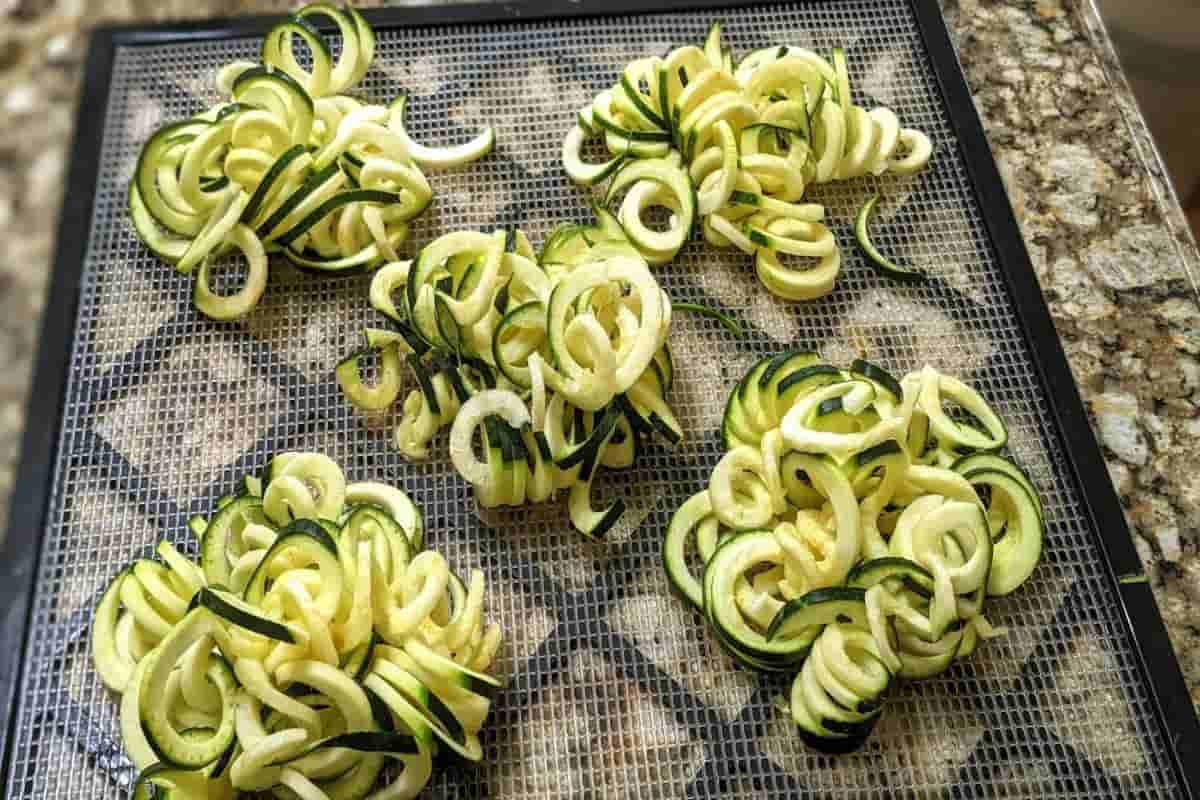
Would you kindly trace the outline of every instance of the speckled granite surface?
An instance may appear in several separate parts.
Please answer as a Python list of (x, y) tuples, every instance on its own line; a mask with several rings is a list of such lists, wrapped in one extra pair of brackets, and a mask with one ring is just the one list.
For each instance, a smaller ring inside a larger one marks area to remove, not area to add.
[[(942, 0), (950, 26), (1048, 302), (1108, 458), (1109, 466), (1195, 699), (1200, 701), (1200, 627), (1194, 624), (1200, 593), (1200, 321), (1195, 282), (1200, 273), (1200, 257), (1091, 3), (1054, 0), (994, 2)], [(0, 130), (22, 132), (0, 144), (0, 240), (6, 244), (0, 267), (0, 409), (0, 498), (11, 490), (55, 229), (86, 29), (100, 18), (129, 20), (281, 10), (289, 3), (204, 0), (87, 4), (79, 0), (0, 0)], [(0, 531), (4, 531), (7, 503), (0, 499)]]

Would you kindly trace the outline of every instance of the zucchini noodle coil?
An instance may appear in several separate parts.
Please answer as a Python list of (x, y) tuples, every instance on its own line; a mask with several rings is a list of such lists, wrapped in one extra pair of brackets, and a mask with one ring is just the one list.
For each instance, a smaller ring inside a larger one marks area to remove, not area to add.
[[(601, 539), (625, 511), (620, 497), (602, 509), (592, 508), (592, 486), (600, 468), (628, 468), (652, 436), (677, 444), (684, 434), (666, 399), (675, 371), (667, 341), (673, 307), (613, 214), (597, 208), (598, 224), (559, 226), (536, 255), (525, 234), (454, 232), (432, 242), (411, 262), (392, 262), (378, 271), (371, 285), (371, 303), (387, 320), (387, 328), (365, 330), (366, 347), (338, 364), (336, 375), (348, 399), (362, 410), (385, 410), (400, 397), (404, 361), (411, 368), (416, 384), (403, 401), (403, 417), (395, 432), (395, 445), (410, 459), (428, 458), (432, 438), (449, 425), (449, 455), (459, 473), (473, 486), (483, 507), (512, 506), (544, 502), (566, 489), (572, 524), (589, 537)], [(375, 381), (366, 381), (363, 369), (368, 358), (377, 365)]]
[(500, 628), (484, 621), (484, 577), (475, 569), (464, 583), (437, 552), (423, 549), (423, 515), (402, 490), (378, 483), (348, 483), (340, 468), (323, 454), (295, 452), (275, 455), (261, 475), (243, 478), (236, 495), (222, 498), (211, 518), (194, 517), (188, 525), (199, 538), (199, 561), (188, 558), (165, 539), (156, 548), (160, 561), (144, 557), (121, 572), (102, 596), (92, 624), (92, 660), (104, 684), (121, 695), (120, 726), (125, 751), (139, 772), (131, 796), (148, 799), (154, 786), (175, 798), (225, 798), (265, 791), (312, 800), (332, 798), (413, 798), (427, 785), (437, 752), (448, 751), (471, 762), (483, 757), (478, 735), (501, 683), (487, 674), (501, 641)]
[(892, 681), (937, 675), (974, 651), (979, 641), (999, 634), (984, 615), (987, 597), (1012, 593), (1031, 575), (1041, 555), (1044, 523), (1038, 492), (1018, 465), (997, 453), (1007, 442), (1007, 429), (988, 403), (971, 387), (928, 366), (898, 380), (876, 365), (858, 359), (847, 371), (822, 362), (814, 353), (787, 352), (760, 360), (734, 388), (724, 413), (723, 438), (727, 451), (713, 470), (707, 487), (683, 503), (673, 517), (664, 540), (663, 563), (673, 587), (703, 614), (723, 648), (738, 662), (757, 671), (795, 672), (790, 711), (806, 742), (825, 751), (839, 752), (859, 747), (878, 719)]
[[(134, 230), (147, 247), (182, 273), (195, 275), (193, 302), (201, 313), (221, 321), (243, 316), (257, 305), (267, 286), (269, 254), (280, 253), (301, 269), (322, 274), (370, 268), (396, 258), (396, 248), (407, 238), (409, 222), (429, 207), (434, 193), (422, 169), (455, 166), (481, 157), (491, 151), (495, 137), (490, 127), (466, 144), (445, 148), (428, 148), (411, 140), (405, 128), (406, 97), (402, 95), (386, 106), (369, 104), (350, 95), (367, 71), (374, 57), (375, 34), (353, 7), (312, 4), (270, 29), (263, 42), (259, 63), (237, 60), (221, 68), (215, 79), (223, 101), (195, 117), (163, 126), (143, 146), (127, 198)], [(236, 250), (247, 262), (247, 277), (235, 293), (225, 294), (213, 289), (214, 261)], [(337, 59), (315, 22), (334, 23), (342, 44)], [(303, 50), (307, 51), (311, 67), (301, 65)]]
[[(733, 246), (754, 257), (757, 276), (772, 293), (789, 300), (813, 299), (831, 291), (842, 264), (839, 248), (824, 220), (824, 207), (802, 201), (809, 184), (887, 173), (909, 176), (925, 167), (932, 153), (932, 143), (922, 131), (902, 127), (895, 113), (884, 107), (868, 110), (853, 104), (844, 51), (834, 47), (831, 62), (807, 49), (783, 45), (752, 52), (735, 65), (718, 23), (712, 26), (703, 47), (681, 46), (663, 58), (647, 57), (628, 63), (614, 86), (598, 94), (579, 114), (563, 143), (562, 159), (566, 172), (577, 184), (592, 185), (611, 179), (604, 202), (616, 212), (630, 239), (651, 265), (672, 260), (698, 224), (708, 242), (719, 247)], [(584, 162), (583, 149), (591, 139), (601, 139), (610, 157), (598, 163)], [(654, 210), (668, 221), (664, 231), (646, 221)]]

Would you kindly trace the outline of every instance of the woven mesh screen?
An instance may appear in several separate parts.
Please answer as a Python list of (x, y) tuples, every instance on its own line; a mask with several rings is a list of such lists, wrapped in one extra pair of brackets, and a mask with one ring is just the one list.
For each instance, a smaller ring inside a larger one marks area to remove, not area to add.
[[(406, 463), (390, 444), (391, 415), (366, 418), (347, 408), (330, 371), (371, 317), (365, 276), (315, 280), (275, 263), (264, 303), (244, 323), (216, 324), (200, 318), (190, 306), (190, 283), (141, 248), (125, 218), (125, 190), (141, 142), (158, 125), (214, 103), (213, 69), (232, 58), (254, 56), (259, 42), (248, 39), (117, 49), (103, 135), (102, 156), (48, 528), (40, 568), (8, 797), (121, 797), (133, 774), (119, 747), (114, 702), (91, 671), (86, 632), (96, 595), (131, 558), (148, 555), (161, 535), (194, 552), (184, 524), (277, 450), (313, 449), (329, 453), (353, 478), (391, 481), (407, 489), (426, 512), (430, 540), (459, 571), (478, 566), (490, 577), (490, 611), (508, 634), (499, 669), (511, 682), (494, 705), (481, 766), (440, 769), (429, 796), (558, 797), (912, 796), (1169, 797), (1177, 792), (1148, 692), (1072, 482), (1020, 329), (1007, 297), (911, 12), (904, 3), (841, 1), (723, 12), (735, 53), (779, 43), (847, 47), (858, 102), (886, 104), (937, 143), (930, 169), (911, 179), (858, 180), (818, 189), (810, 195), (827, 205), (846, 260), (837, 290), (818, 302), (786, 306), (758, 286), (746, 257), (694, 241), (659, 276), (674, 298), (715, 304), (739, 316), (751, 333), (738, 341), (709, 321), (677, 314), (671, 337), (678, 377), (671, 398), (690, 438), (679, 450), (645, 452), (639, 469), (607, 477), (604, 491), (627, 495), (631, 509), (608, 545), (590, 545), (572, 532), (561, 505), (483, 514), (445, 459), (444, 438), (429, 463)], [(991, 605), (991, 617), (1010, 631), (937, 680), (900, 686), (876, 732), (860, 753), (832, 759), (807, 750), (778, 706), (787, 683), (742, 672), (720, 653), (699, 619), (669, 594), (657, 553), (670, 511), (704, 484), (718, 456), (719, 415), (731, 384), (756, 357), (799, 343), (843, 364), (858, 353), (902, 372), (928, 363), (977, 383), (1011, 425), (1011, 448), (1045, 495), (1048, 540), (1043, 562), (1022, 590)], [(522, 225), (537, 242), (559, 219), (587, 220), (587, 197), (567, 182), (557, 160), (572, 115), (631, 58), (702, 40), (710, 15), (675, 13), (624, 19), (384, 30), (364, 92), (377, 100), (412, 92), (411, 127), (427, 143), (461, 141), (484, 121), (496, 125), (499, 149), (476, 166), (431, 176), (437, 201), (414, 229), (410, 248), (448, 231)], [(888, 199), (878, 221), (880, 248), (938, 276), (918, 288), (882, 282), (850, 245), (849, 217), (874, 187)]]

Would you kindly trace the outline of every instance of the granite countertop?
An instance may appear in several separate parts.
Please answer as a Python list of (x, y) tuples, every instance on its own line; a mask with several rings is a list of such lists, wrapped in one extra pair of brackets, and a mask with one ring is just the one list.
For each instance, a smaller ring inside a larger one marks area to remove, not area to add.
[[(1095, 10), (1087, 0), (942, 0), (945, 13), (1060, 336), (1106, 452), (1109, 467), (1195, 701), (1200, 702), (1200, 628), (1195, 624), (1200, 592), (1200, 322), (1196, 288), (1200, 257)], [(55, 230), (87, 28), (101, 20), (150, 20), (170, 17), (280, 11), (292, 4), (278, 1), (194, 0), (128, 0), (100, 5), (74, 0), (0, 0), (0, 130), (22, 132), (0, 143), (0, 235), (7, 257), (0, 262), (0, 413), (0, 533), (6, 527), (7, 495), (12, 487)]]

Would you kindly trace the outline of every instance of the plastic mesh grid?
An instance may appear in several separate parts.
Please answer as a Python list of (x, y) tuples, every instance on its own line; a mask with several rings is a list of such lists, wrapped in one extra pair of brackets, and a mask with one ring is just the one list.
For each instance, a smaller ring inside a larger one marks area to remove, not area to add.
[[(608, 546), (591, 546), (572, 533), (560, 505), (482, 514), (436, 444), (431, 463), (407, 464), (389, 444), (393, 417), (363, 418), (346, 407), (330, 371), (370, 318), (365, 277), (311, 279), (275, 263), (265, 301), (246, 322), (218, 326), (190, 309), (190, 284), (140, 247), (124, 217), (125, 190), (141, 141), (161, 122), (195, 113), (216, 99), (211, 79), (218, 64), (257, 52), (253, 38), (117, 50), (103, 148), (49, 523), (39, 576), (8, 797), (119, 797), (133, 775), (116, 744), (115, 703), (92, 673), (85, 632), (96, 594), (121, 567), (165, 536), (194, 550), (183, 523), (190, 513), (207, 512), (237, 477), (280, 449), (317, 449), (339, 461), (353, 479), (391, 480), (407, 489), (426, 512), (430, 540), (458, 570), (482, 566), (490, 580), (490, 611), (508, 634), (500, 669), (512, 682), (494, 706), (482, 766), (438, 771), (433, 796), (556, 797), (907, 796), (1169, 797), (1177, 792), (1153, 709), (1087, 522), (990, 247), (911, 11), (904, 3), (843, 1), (721, 12), (735, 54), (770, 45), (846, 46), (858, 102), (887, 104), (938, 146), (930, 169), (913, 179), (857, 180), (820, 189), (811, 195), (827, 204), (846, 261), (835, 293), (817, 302), (785, 306), (760, 288), (744, 255), (694, 242), (658, 275), (674, 298), (719, 304), (742, 318), (751, 334), (737, 341), (709, 321), (677, 314), (671, 338), (679, 376), (671, 398), (690, 437), (681, 450), (645, 453), (639, 469), (608, 478), (608, 490), (628, 494), (632, 509)], [(806, 749), (777, 705), (786, 684), (740, 671), (721, 655), (698, 619), (669, 594), (657, 553), (670, 510), (704, 483), (719, 454), (717, 433), (726, 391), (756, 357), (791, 344), (808, 344), (842, 364), (859, 352), (901, 372), (928, 363), (976, 382), (1011, 425), (1011, 447), (1044, 493), (1049, 537), (1043, 561), (1028, 585), (992, 606), (991, 617), (1011, 630), (939, 679), (901, 687), (864, 751), (831, 760)], [(626, 60), (701, 39), (713, 15), (673, 13), (632, 18), (384, 30), (364, 93), (381, 100), (409, 90), (413, 128), (430, 144), (460, 140), (485, 120), (497, 127), (498, 152), (471, 168), (432, 175), (436, 204), (415, 228), (410, 248), (449, 230), (521, 225), (536, 242), (560, 219), (587, 220), (586, 198), (562, 176), (557, 152), (575, 110), (610, 83)], [(939, 276), (918, 288), (878, 280), (848, 242), (851, 211), (877, 186), (889, 200), (878, 221), (880, 247)]]

